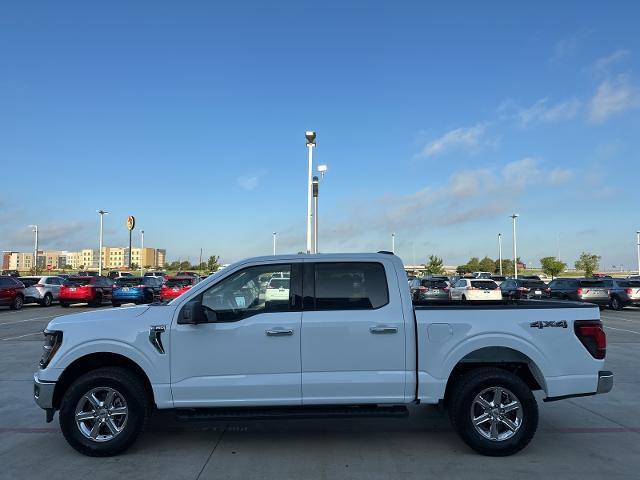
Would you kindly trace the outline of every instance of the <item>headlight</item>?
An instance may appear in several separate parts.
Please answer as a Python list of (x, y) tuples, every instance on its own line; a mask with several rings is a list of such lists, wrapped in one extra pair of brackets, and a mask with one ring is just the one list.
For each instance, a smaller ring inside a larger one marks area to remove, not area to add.
[(41, 369), (46, 368), (57, 351), (62, 343), (63, 333), (62, 331), (54, 331), (44, 330), (44, 334), (45, 338), (43, 346), (43, 350), (41, 359), (39, 363)]

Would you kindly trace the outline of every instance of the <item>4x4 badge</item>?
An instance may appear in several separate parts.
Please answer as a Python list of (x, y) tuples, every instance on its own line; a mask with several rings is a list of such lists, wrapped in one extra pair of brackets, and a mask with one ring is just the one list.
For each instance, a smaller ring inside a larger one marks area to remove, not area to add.
[(530, 328), (536, 328), (541, 329), (550, 327), (563, 328), (568, 328), (568, 324), (567, 321), (539, 321), (530, 323)]

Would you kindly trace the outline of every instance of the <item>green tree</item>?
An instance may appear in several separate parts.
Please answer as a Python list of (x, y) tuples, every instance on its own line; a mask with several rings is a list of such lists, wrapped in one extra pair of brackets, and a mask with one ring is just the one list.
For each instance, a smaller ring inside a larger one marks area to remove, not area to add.
[(181, 271), (187, 270), (191, 270), (192, 268), (192, 266), (189, 261), (181, 261), (179, 264), (179, 270), (183, 270)]
[(586, 277), (591, 277), (595, 271), (599, 269), (599, 262), (601, 258), (600, 256), (587, 252), (582, 252), (579, 258), (575, 263), (575, 268), (579, 270), (583, 270)]
[(132, 270), (136, 270), (140, 268), (138, 264), (134, 262), (133, 264), (132, 262), (130, 267)]
[(566, 269), (566, 264), (558, 260), (554, 257), (545, 257), (540, 259), (542, 270), (545, 274), (549, 275), (553, 278), (557, 276), (561, 273)]
[(429, 275), (438, 275), (444, 273), (443, 265), (443, 261), (441, 257), (430, 255), (425, 265), (425, 273)]
[(480, 266), (480, 262), (477, 257), (473, 257), (465, 264), (457, 266), (456, 272), (463, 275), (469, 273), (476, 271), (479, 271)]
[(495, 261), (490, 258), (486, 256), (479, 262), (479, 267), (478, 271), (491, 272), (493, 272), (495, 267)]
[(219, 256), (213, 255), (211, 256), (210, 256), (207, 262), (207, 269), (211, 272), (216, 272), (219, 268), (220, 266), (218, 262), (219, 260)]

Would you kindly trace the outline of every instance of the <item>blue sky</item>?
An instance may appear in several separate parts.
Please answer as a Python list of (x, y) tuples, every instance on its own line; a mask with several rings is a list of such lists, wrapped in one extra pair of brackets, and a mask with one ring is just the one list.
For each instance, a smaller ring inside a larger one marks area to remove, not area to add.
[(320, 187), (320, 242), (322, 251), (367, 251), (390, 248), (391, 231), (396, 233), (396, 251), (409, 263), (435, 253), (452, 265), (474, 256), (497, 256), (496, 234), (503, 232), (505, 256), (511, 247), (510, 213), (519, 212), (519, 252), (528, 263), (558, 252), (571, 265), (582, 249), (602, 255), (602, 266), (635, 264), (635, 231), (639, 229), (640, 36), (637, 32), (638, 2), (530, 2), (278, 2), (150, 2), (3, 2), (0, 11), (0, 249), (28, 250), (33, 243), (28, 224), (40, 224), (42, 249), (74, 249), (98, 244), (98, 207), (112, 212), (105, 220), (105, 244), (126, 244), (125, 216), (135, 214), (147, 245), (167, 248), (170, 260), (216, 253), (226, 261), (271, 252), (271, 231), (277, 231), (280, 252), (304, 250), (306, 206), (306, 128), (319, 132), (315, 158), (330, 167)]

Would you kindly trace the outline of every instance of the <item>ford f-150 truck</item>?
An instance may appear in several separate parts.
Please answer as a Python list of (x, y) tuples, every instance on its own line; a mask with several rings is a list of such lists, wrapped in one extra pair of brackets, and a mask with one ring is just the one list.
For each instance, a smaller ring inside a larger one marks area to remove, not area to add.
[[(539, 423), (535, 391), (546, 401), (610, 392), (614, 374), (604, 370), (606, 341), (597, 306), (572, 302), (529, 300), (497, 303), (413, 305), (402, 260), (386, 252), (368, 254), (326, 254), (259, 257), (238, 262), (203, 281), (170, 302), (68, 315), (56, 318), (47, 325), (40, 368), (34, 375), (34, 397), (50, 422), (58, 410), (61, 429), (70, 446), (87, 455), (104, 456), (121, 453), (135, 441), (154, 409), (174, 409), (178, 418), (203, 420), (340, 416), (407, 416), (409, 404), (441, 404), (448, 409), (454, 427), (468, 445), (482, 454), (497, 456), (513, 454), (529, 444)], [(264, 294), (272, 278), (278, 278), (278, 296)]]

